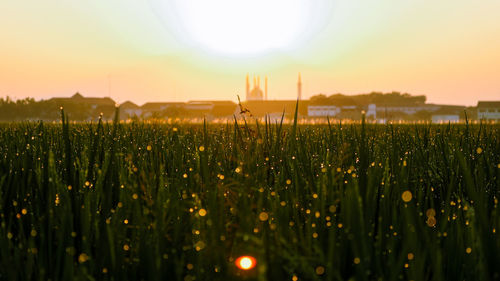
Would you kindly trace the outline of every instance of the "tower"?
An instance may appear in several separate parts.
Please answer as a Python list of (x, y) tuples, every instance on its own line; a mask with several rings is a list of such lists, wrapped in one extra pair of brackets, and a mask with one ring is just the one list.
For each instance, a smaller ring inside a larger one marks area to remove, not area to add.
[(246, 85), (247, 89), (246, 87), (247, 92), (246, 99), (248, 101), (262, 101), (264, 98), (264, 94), (260, 87), (260, 76), (255, 76), (254, 74), (253, 81), (253, 87), (254, 88), (250, 89), (250, 84), (249, 79), (247, 74)]
[(265, 77), (265, 91), (264, 89), (265, 93), (265, 100), (268, 100), (268, 79), (266, 75)]
[(298, 77), (297, 90), (298, 90), (297, 94), (298, 94), (297, 96), (298, 100), (301, 100), (302, 88), (301, 75), (299, 71)]
[(246, 98), (247, 100), (250, 92), (250, 90), (249, 75), (247, 73), (246, 78)]

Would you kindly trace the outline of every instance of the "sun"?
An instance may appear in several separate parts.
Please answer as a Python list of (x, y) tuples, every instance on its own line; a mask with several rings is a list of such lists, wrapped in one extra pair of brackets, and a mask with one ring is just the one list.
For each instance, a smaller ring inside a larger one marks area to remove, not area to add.
[(256, 266), (256, 262), (257, 263), (255, 258), (251, 256), (240, 256), (240, 257), (236, 259), (235, 263), (237, 267), (243, 270), (250, 270), (252, 269)]
[(170, 16), (175, 15), (170, 21), (170, 25), (176, 25), (177, 33), (191, 44), (217, 53), (239, 55), (260, 53), (293, 47), (300, 39), (301, 35), (308, 27), (308, 21), (311, 16), (310, 3), (315, 1), (301, 0), (201, 0), (172, 0), (169, 12)]

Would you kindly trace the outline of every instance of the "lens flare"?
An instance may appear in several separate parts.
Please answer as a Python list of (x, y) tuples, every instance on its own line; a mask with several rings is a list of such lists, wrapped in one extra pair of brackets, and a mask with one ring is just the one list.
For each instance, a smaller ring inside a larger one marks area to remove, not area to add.
[(256, 260), (254, 257), (248, 256), (242, 256), (238, 258), (237, 258), (235, 262), (236, 266), (240, 269), (245, 270), (249, 270), (255, 267), (256, 265)]

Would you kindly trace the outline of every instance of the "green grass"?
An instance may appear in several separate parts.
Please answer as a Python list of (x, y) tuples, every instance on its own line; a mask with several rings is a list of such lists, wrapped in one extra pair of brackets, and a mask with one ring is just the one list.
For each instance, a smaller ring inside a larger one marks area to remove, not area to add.
[[(498, 263), (500, 259), (500, 217), (497, 212), (500, 183), (500, 127), (496, 125), (355, 125), (333, 124), (321, 126), (244, 123), (221, 125), (172, 125), (157, 123), (69, 123), (64, 118), (62, 124), (28, 123), (0, 124), (0, 280), (291, 280), (295, 276), (301, 280), (496, 280), (500, 278)], [(253, 271), (241, 272), (233, 264), (234, 259), (243, 254), (255, 256), (258, 264)], [(411, 192), (411, 200), (404, 203), (402, 193)], [(427, 212), (432, 208), (436, 214), (429, 219)], [(268, 215), (265, 221), (259, 219), (262, 212)]]

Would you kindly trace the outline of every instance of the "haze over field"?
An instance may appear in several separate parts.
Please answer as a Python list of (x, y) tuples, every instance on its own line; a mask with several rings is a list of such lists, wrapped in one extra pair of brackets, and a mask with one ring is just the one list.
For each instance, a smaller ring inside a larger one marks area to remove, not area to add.
[(374, 0), (359, 1), (299, 0), (250, 1), (232, 0), (150, 0), (70, 1), (54, 0), (40, 1), (0, 1), (0, 96), (47, 98), (54, 96), (68, 96), (78, 91), (88, 96), (111, 96), (119, 102), (130, 100), (140, 104), (149, 101), (179, 101), (209, 99), (236, 100), (236, 94), (244, 94), (246, 73), (269, 77), (269, 99), (295, 99), (297, 73), (301, 71), (303, 79), (303, 99), (321, 93), (329, 94), (340, 92), (347, 94), (394, 90), (428, 96), (428, 102), (473, 105), (479, 100), (498, 100), (500, 96), (500, 1), (487, 0), (479, 2), (466, 0), (422, 1)]

